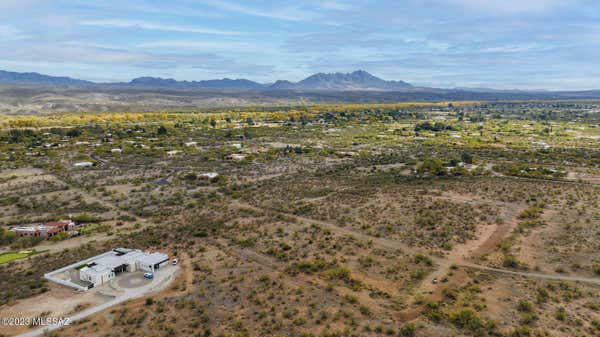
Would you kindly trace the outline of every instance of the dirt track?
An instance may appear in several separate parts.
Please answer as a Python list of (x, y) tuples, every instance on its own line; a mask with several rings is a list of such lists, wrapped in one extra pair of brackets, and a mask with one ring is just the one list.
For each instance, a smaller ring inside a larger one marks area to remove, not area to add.
[[(423, 282), (423, 290), (428, 291), (432, 289), (429, 285), (434, 277), (438, 278), (444, 275), (452, 265), (511, 275), (517, 275), (525, 277), (544, 279), (582, 282), (596, 284), (600, 284), (600, 278), (596, 278), (575, 276), (568, 276), (557, 274), (551, 274), (512, 270), (489, 267), (473, 263), (468, 261), (469, 258), (473, 257), (473, 253), (479, 254), (491, 247), (495, 247), (490, 242), (495, 242), (509, 233), (514, 225), (495, 225), (494, 230), (487, 233), (489, 236), (482, 240), (482, 238), (471, 240), (462, 245), (458, 245), (447, 257), (431, 257), (437, 267), (431, 274), (427, 276)], [(417, 253), (421, 250), (409, 246), (399, 241), (376, 237), (361, 233), (351, 229), (342, 227), (332, 223), (308, 218), (292, 214), (284, 213), (257, 207), (236, 200), (232, 202), (237, 206), (249, 208), (259, 211), (274, 213), (306, 223), (319, 225), (341, 235), (352, 236), (366, 241), (370, 241), (379, 246), (391, 249), (399, 250), (405, 253)], [(465, 252), (471, 254), (466, 256)]]

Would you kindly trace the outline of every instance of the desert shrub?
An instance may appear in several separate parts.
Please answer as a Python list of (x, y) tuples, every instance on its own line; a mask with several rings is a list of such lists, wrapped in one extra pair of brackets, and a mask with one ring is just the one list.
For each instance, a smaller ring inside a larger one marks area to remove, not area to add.
[(516, 257), (512, 255), (505, 255), (504, 259), (503, 260), (503, 266), (509, 268), (519, 268), (520, 264), (520, 263)]
[(417, 123), (414, 128), (415, 132), (423, 131), (431, 131), (436, 132), (448, 130), (455, 130), (455, 128), (451, 125), (440, 122), (436, 122), (432, 123), (428, 122)]
[(99, 222), (102, 220), (98, 217), (87, 213), (83, 213), (72, 217), (72, 220), (77, 223), (90, 223)]
[(422, 254), (419, 253), (414, 256), (414, 260), (416, 264), (424, 263), (424, 264), (428, 266), (432, 266), (433, 264), (433, 262), (431, 258)]
[(15, 242), (18, 238), (15, 232), (9, 230), (5, 228), (0, 228), (0, 246), (7, 245), (9, 245)]
[(415, 325), (411, 323), (407, 323), (400, 328), (398, 335), (398, 337), (414, 337), (416, 334), (416, 327)]
[(320, 272), (328, 268), (335, 266), (335, 263), (326, 261), (318, 258), (311, 261), (300, 261), (294, 262), (287, 268), (287, 272), (292, 275), (296, 275), (302, 272), (303, 273), (311, 274), (315, 273)]
[(422, 175), (424, 174), (428, 174), (436, 176), (442, 176), (446, 174), (446, 169), (444, 166), (442, 161), (436, 158), (425, 158), (422, 164), (418, 167), (417, 172)]
[(528, 313), (533, 311), (533, 305), (529, 302), (525, 300), (519, 300), (519, 301), (517, 305), (517, 310), (521, 312), (528, 312)]
[(538, 288), (537, 292), (536, 299), (538, 303), (543, 303), (547, 302), (549, 298), (549, 294), (547, 290), (543, 288)]
[(531, 206), (519, 213), (519, 218), (522, 219), (536, 219), (540, 217), (543, 212), (543, 209), (539, 207), (535, 206)]

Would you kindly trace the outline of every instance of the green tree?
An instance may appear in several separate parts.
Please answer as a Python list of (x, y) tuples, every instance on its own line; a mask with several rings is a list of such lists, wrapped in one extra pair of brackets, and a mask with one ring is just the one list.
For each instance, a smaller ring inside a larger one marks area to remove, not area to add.
[(161, 125), (160, 125), (157, 130), (157, 135), (166, 135), (168, 131), (167, 130), (165, 126)]
[(467, 164), (472, 164), (473, 162), (473, 158), (471, 154), (467, 152), (463, 152), (461, 155), (461, 161)]
[(446, 170), (441, 160), (440, 160), (436, 158), (428, 158), (423, 161), (423, 162), (418, 169), (418, 173), (421, 174), (429, 174), (438, 176), (442, 176), (446, 174)]

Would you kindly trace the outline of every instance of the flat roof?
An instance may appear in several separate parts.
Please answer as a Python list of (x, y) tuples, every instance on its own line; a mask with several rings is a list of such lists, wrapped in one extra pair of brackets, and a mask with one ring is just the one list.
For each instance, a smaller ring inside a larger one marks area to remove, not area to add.
[(153, 265), (168, 260), (168, 255), (159, 252), (149, 253), (140, 250), (136, 250), (121, 248), (117, 248), (94, 258), (90, 259), (86, 267), (81, 269), (90, 268), (99, 272), (105, 269), (114, 270), (114, 269), (123, 265), (130, 265), (135, 263), (138, 261), (147, 265)]
[(100, 265), (96, 265), (94, 266), (90, 266), (92, 267), (87, 266), (80, 269), (80, 272), (87, 273), (89, 274), (90, 273), (98, 274), (112, 271), (112, 269), (108, 267)]
[(113, 269), (129, 262), (121, 256), (112, 255), (108, 255), (92, 261), (91, 263), (95, 263), (95, 264)]
[(14, 227), (13, 230), (18, 231), (33, 231), (31, 232), (37, 231), (41, 231), (53, 229), (55, 227), (51, 226), (40, 225), (36, 226), (26, 226)]
[(143, 263), (148, 265), (152, 265), (163, 262), (168, 259), (168, 255), (161, 253), (156, 252), (149, 254), (145, 254), (138, 259)]

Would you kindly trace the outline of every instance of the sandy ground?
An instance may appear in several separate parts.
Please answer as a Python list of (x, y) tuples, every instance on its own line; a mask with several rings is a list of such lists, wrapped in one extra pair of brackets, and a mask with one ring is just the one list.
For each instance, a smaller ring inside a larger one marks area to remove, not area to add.
[[(112, 297), (103, 295), (97, 291), (91, 291), (82, 293), (63, 286), (50, 283), (49, 286), (50, 290), (46, 293), (19, 301), (11, 305), (3, 306), (0, 310), (0, 317), (6, 318), (7, 317), (67, 317), (71, 314), (82, 309), (108, 302)], [(13, 335), (31, 330), (28, 326), (12, 327), (2, 326), (2, 333)]]
[(566, 180), (575, 181), (581, 181), (589, 183), (598, 184), (600, 184), (600, 175), (596, 174), (592, 174), (584, 172), (578, 171), (571, 171), (567, 173)]

